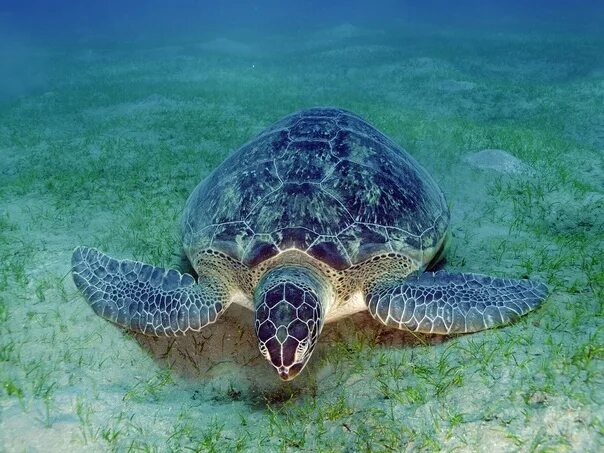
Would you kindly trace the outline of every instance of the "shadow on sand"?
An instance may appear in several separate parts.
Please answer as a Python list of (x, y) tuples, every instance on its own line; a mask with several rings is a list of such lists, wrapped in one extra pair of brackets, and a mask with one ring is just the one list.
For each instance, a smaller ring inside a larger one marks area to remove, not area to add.
[(253, 326), (254, 319), (252, 311), (233, 304), (216, 324), (211, 325), (198, 332), (179, 337), (152, 337), (139, 334), (133, 335), (136, 340), (161, 367), (168, 368), (186, 379), (205, 381), (220, 381), (226, 384), (225, 394), (233, 399), (240, 399), (242, 387), (248, 389), (250, 404), (254, 406), (277, 405), (302, 393), (316, 393), (317, 379), (323, 379), (330, 360), (329, 355), (335, 344), (354, 354), (354, 345), (359, 343), (382, 349), (399, 348), (403, 349), (418, 345), (437, 344), (446, 341), (446, 337), (401, 331), (383, 326), (365, 312), (325, 325), (318, 345), (308, 366), (298, 378), (290, 382), (281, 382), (273, 369), (259, 352)]

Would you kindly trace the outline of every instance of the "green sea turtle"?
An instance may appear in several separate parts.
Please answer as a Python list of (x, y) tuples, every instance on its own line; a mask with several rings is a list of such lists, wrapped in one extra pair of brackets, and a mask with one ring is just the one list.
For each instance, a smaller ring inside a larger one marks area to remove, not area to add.
[(260, 350), (284, 380), (293, 379), (307, 364), (325, 322), (364, 310), (386, 326), (426, 333), (447, 334), (471, 332), (510, 322), (536, 307), (547, 295), (545, 284), (524, 280), (514, 280), (467, 273), (427, 272), (444, 257), (449, 234), (449, 210), (443, 194), (431, 176), (405, 151), (357, 115), (337, 108), (313, 108), (284, 117), (235, 152), (194, 189), (187, 201), (182, 220), (182, 239), (185, 253), (198, 275), (197, 282), (192, 275), (129, 260), (117, 260), (89, 247), (76, 247), (72, 261), (74, 282), (98, 315), (128, 329), (150, 335), (177, 335), (199, 330), (216, 321), (232, 302), (255, 311), (255, 328)]

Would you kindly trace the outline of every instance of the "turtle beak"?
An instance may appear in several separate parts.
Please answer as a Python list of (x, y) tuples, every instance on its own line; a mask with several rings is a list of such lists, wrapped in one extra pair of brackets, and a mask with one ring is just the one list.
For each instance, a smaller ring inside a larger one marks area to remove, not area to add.
[(289, 381), (294, 379), (300, 372), (303, 368), (305, 364), (295, 364), (288, 368), (283, 366), (278, 368), (277, 367), (277, 371), (281, 380), (285, 381)]
[[(275, 338), (271, 338), (266, 342), (266, 346), (261, 347), (261, 351), (277, 372), (281, 380), (286, 381), (293, 380), (303, 369), (310, 358), (314, 345), (310, 348), (301, 348), (302, 343), (295, 339), (290, 337), (282, 343)], [(308, 344), (312, 342), (310, 338), (304, 343)]]

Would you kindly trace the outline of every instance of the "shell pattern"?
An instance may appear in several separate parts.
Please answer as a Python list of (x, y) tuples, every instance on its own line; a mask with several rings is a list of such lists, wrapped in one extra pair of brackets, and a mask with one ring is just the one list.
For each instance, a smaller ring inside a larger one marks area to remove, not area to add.
[(188, 199), (183, 218), (182, 233), (185, 250), (196, 251), (211, 249), (224, 253), (248, 266), (253, 267), (285, 250), (298, 249), (338, 270), (347, 269), (376, 255), (395, 252), (421, 257), (424, 250), (433, 249), (445, 234), (450, 219), (443, 193), (429, 174), (408, 154), (391, 140), (358, 116), (345, 110), (332, 108), (314, 108), (290, 115), (274, 124), (235, 152), (199, 184)]

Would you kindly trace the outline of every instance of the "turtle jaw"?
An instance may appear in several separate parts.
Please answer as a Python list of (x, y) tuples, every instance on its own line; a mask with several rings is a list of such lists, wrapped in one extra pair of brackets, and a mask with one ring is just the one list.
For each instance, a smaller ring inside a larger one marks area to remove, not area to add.
[[(283, 381), (290, 381), (297, 377), (307, 364), (312, 354), (314, 347), (314, 343), (304, 352), (300, 347), (300, 342), (297, 347), (294, 341), (287, 341), (278, 348), (273, 347), (271, 351), (260, 343), (260, 349), (263, 354), (271, 364), (276, 371), (279, 377)], [(318, 337), (317, 334), (315, 337), (315, 344)], [(292, 363), (289, 359), (294, 358)], [(290, 350), (294, 347), (294, 351)]]
[(296, 363), (289, 367), (282, 366), (280, 367), (275, 367), (279, 376), (282, 381), (291, 381), (302, 371), (308, 361), (306, 359), (304, 362)]

